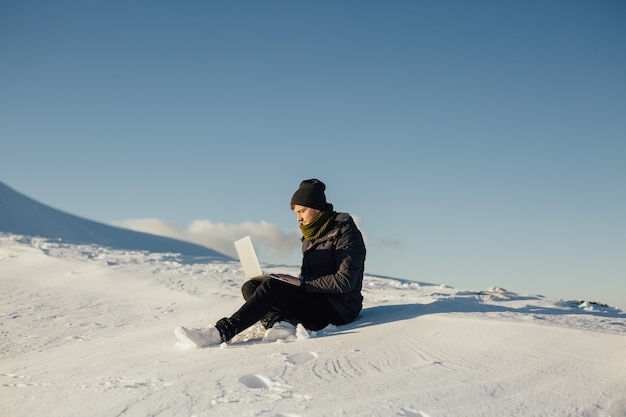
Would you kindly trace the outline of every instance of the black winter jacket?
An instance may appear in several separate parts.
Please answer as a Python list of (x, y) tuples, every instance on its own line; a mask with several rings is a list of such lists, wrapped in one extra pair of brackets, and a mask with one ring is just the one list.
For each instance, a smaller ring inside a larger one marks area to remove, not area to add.
[(322, 293), (328, 296), (330, 302), (340, 315), (344, 322), (334, 324), (344, 324), (353, 321), (361, 311), (363, 298), (361, 294), (366, 250), (362, 235), (351, 216), (346, 213), (338, 213), (336, 217), (324, 235), (314, 240), (310, 241), (303, 238), (302, 243), (303, 260), (301, 270), (304, 288), (307, 293)]

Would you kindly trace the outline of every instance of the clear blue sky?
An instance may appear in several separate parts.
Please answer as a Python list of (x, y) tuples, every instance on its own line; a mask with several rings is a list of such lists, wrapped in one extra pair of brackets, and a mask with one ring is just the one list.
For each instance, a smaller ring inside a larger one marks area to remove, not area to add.
[[(337, 210), (355, 214), (368, 238), (368, 272), (477, 290), (492, 286), (568, 299), (587, 298), (626, 307), (626, 3), (619, 1), (300, 1), (227, 2), (195, 1), (0, 1), (0, 180), (30, 197), (73, 214), (107, 223), (149, 218), (188, 232), (196, 219), (211, 223), (214, 233), (256, 230), (265, 262), (299, 263), (295, 218), (289, 209), (289, 200), (301, 179), (316, 177), (327, 183), (327, 197)], [(279, 256), (270, 247), (286, 240), (292, 253)]]

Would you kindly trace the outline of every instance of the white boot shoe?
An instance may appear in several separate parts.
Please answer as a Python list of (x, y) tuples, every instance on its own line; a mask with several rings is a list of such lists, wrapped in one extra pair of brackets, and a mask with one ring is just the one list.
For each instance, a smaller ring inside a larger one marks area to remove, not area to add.
[(286, 321), (276, 322), (270, 329), (266, 330), (264, 337), (265, 341), (273, 342), (279, 340), (283, 340), (296, 335), (296, 327), (292, 324)]
[(205, 328), (200, 328), (190, 329), (183, 326), (178, 326), (175, 330), (175, 334), (179, 341), (185, 344), (192, 346), (202, 347), (214, 345), (220, 345), (223, 341), (220, 333), (217, 328), (216, 328), (211, 325)]

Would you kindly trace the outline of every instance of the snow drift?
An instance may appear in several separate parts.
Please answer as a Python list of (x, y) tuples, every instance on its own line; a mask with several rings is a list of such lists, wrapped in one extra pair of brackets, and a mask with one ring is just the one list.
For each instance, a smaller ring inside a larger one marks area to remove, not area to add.
[(40, 203), (19, 193), (0, 182), (0, 231), (17, 234), (59, 239), (68, 243), (91, 244), (97, 244), (119, 249), (138, 250), (146, 250), (154, 252), (174, 252), (192, 256), (203, 256), (216, 260), (227, 261), (231, 258), (214, 250), (195, 244), (165, 237), (118, 228), (82, 218), (60, 211)]

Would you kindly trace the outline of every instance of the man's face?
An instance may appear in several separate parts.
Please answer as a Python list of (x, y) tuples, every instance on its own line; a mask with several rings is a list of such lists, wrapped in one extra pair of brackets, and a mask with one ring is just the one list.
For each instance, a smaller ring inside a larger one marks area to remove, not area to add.
[(293, 211), (296, 213), (297, 219), (298, 222), (305, 226), (311, 223), (311, 222), (321, 211), (316, 209), (299, 205), (294, 205)]

